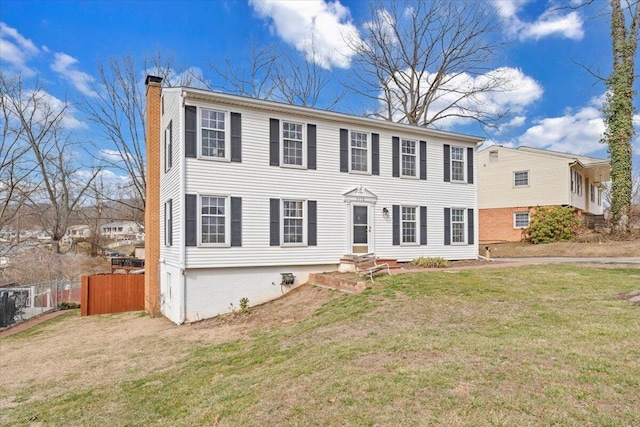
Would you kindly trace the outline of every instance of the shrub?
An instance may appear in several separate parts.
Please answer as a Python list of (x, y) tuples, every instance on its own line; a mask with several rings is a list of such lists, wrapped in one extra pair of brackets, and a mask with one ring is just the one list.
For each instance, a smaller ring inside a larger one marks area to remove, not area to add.
[(448, 267), (449, 262), (443, 258), (437, 257), (424, 257), (420, 257), (415, 259), (411, 261), (412, 264), (419, 267), (428, 268), (444, 268)]
[(537, 208), (535, 212), (531, 215), (531, 222), (528, 231), (529, 238), (533, 244), (547, 243), (572, 239), (576, 236), (579, 225), (579, 221), (573, 208), (565, 207), (551, 207), (549, 208)]
[(77, 309), (81, 308), (81, 305), (79, 303), (73, 302), (68, 302), (64, 301), (60, 303), (59, 304), (59, 309), (62, 310)]

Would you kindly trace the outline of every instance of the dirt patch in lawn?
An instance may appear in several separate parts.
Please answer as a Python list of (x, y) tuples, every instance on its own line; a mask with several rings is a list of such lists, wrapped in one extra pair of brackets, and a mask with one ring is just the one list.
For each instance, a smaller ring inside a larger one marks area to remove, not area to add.
[(485, 247), (489, 246), (492, 258), (529, 257), (635, 257), (640, 256), (640, 237), (631, 240), (623, 240), (619, 241), (611, 240), (576, 241), (564, 242), (558, 242), (536, 245), (526, 242), (502, 243), (479, 245), (479, 254), (485, 256)]

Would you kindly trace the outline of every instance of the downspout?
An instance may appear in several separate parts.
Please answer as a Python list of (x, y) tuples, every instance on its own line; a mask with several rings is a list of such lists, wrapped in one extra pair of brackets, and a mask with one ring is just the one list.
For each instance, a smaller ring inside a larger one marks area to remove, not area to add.
[[(185, 213), (185, 203), (186, 167), (186, 160), (184, 143), (180, 143), (180, 167), (181, 165), (180, 175), (179, 192), (180, 202), (183, 207), (180, 227), (182, 239), (180, 243), (180, 275), (181, 281), (180, 304), (179, 309), (180, 315), (178, 324), (183, 325), (186, 321), (186, 288), (187, 284), (186, 267), (186, 248), (185, 231), (186, 223), (184, 219)], [(184, 132), (185, 120), (184, 116), (185, 96), (185, 92), (183, 89), (180, 95), (181, 100), (180, 105), (180, 117), (182, 136), (178, 139), (182, 141), (184, 137)]]

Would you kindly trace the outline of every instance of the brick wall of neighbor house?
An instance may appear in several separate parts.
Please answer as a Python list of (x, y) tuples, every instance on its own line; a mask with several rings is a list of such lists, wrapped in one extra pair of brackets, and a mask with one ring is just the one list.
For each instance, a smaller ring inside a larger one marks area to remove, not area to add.
[(534, 211), (527, 207), (517, 207), (513, 208), (479, 209), (479, 239), (480, 243), (499, 242), (503, 241), (512, 242), (517, 242), (523, 240), (523, 229), (518, 228), (514, 228), (514, 213), (530, 211), (530, 214)]
[(146, 160), (146, 194), (145, 217), (145, 255), (146, 259), (145, 270), (145, 311), (152, 312), (160, 310), (159, 262), (160, 252), (160, 157), (159, 153), (161, 141), (160, 133), (161, 107), (161, 78), (148, 76), (146, 81), (147, 87)]

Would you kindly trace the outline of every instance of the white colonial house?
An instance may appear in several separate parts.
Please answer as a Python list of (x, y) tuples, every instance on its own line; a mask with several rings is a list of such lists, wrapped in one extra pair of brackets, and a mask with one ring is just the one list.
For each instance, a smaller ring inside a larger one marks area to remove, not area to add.
[(141, 232), (142, 228), (137, 222), (133, 221), (118, 221), (105, 224), (101, 226), (101, 235), (106, 238), (119, 239), (125, 238), (132, 239), (136, 239), (136, 236)]
[[(190, 322), (227, 312), (244, 297), (253, 305), (281, 296), (281, 272), (295, 275), (294, 287), (305, 282), (311, 272), (338, 270), (341, 260), (355, 254), (375, 252), (380, 257), (409, 261), (419, 256), (453, 259), (477, 259), (477, 147), (482, 138), (183, 87), (159, 89), (161, 79), (148, 76), (148, 124), (160, 126), (158, 185), (152, 177), (147, 180), (148, 200), (159, 184), (159, 297), (162, 313), (176, 323)], [(147, 231), (147, 271), (154, 271), (153, 244), (150, 223), (144, 226)]]
[(604, 187), (610, 176), (610, 164), (608, 160), (523, 146), (516, 148), (492, 146), (478, 153), (480, 242), (517, 241), (523, 239), (523, 231), (529, 227), (530, 215), (538, 207), (562, 206), (575, 208), (578, 215), (588, 222), (592, 222), (604, 213), (602, 195)]

